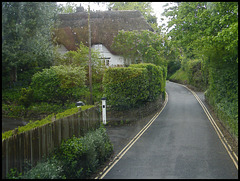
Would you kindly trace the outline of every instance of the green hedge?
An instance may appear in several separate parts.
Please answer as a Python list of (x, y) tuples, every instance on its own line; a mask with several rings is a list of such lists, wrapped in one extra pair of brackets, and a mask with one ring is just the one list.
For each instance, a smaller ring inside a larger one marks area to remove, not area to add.
[(65, 66), (61, 65), (59, 66), (53, 66), (49, 69), (45, 69), (44, 68), (42, 72), (37, 72), (37, 73), (33, 75), (32, 80), (31, 86), (34, 92), (34, 99), (37, 101), (54, 102), (60, 102), (63, 104), (68, 100), (75, 100), (80, 97), (76, 97), (75, 92), (77, 92), (76, 90), (80, 91), (81, 93), (81, 88), (83, 89), (83, 93), (82, 93), (84, 96), (84, 90), (86, 77), (86, 73), (82, 67)]
[(238, 135), (238, 67), (237, 63), (231, 65), (230, 63), (226, 62), (225, 63), (219, 64), (217, 68), (216, 64), (215, 67), (210, 67), (209, 70), (209, 87), (206, 93), (205, 94), (206, 98), (211, 105), (212, 105), (220, 120), (222, 120), (229, 129), (229, 130), (233, 135), (237, 137)]
[(147, 63), (141, 63), (139, 64), (134, 64), (130, 65), (130, 67), (137, 68), (146, 68), (148, 72), (149, 83), (148, 87), (149, 93), (148, 101), (152, 101), (156, 99), (160, 94), (165, 92), (166, 73), (166, 69), (159, 66), (153, 65), (155, 64)]
[(109, 105), (111, 105), (113, 109), (118, 110), (123, 110), (131, 108), (137, 106), (147, 100), (149, 93), (148, 87), (149, 83), (148, 73), (146, 69), (144, 68), (131, 68), (133, 67), (124, 68), (120, 67), (122, 68), (110, 68), (106, 70), (103, 78), (104, 92), (104, 96), (107, 97), (107, 101)]
[(110, 156), (113, 150), (113, 147), (109, 139), (105, 129), (102, 125), (100, 128), (94, 131), (88, 133), (83, 137), (78, 138), (76, 137), (67, 140), (61, 144), (60, 148), (55, 151), (55, 158), (61, 162), (63, 166), (64, 175), (65, 175), (67, 179), (87, 178), (97, 170), (100, 164), (104, 163)]
[(193, 60), (191, 60), (187, 62), (187, 67), (186, 69), (188, 77), (189, 82), (188, 83), (202, 90), (207, 88), (205, 87), (208, 85), (205, 85), (204, 80), (204, 79), (201, 68), (202, 61), (197, 59)]
[(134, 64), (129, 67), (119, 68), (111, 68), (107, 69), (104, 75), (103, 81), (104, 89), (104, 96), (106, 96), (108, 104), (112, 106), (110, 107), (115, 110), (125, 110), (131, 108), (137, 107), (143, 104), (147, 101), (152, 101), (156, 99), (160, 94), (165, 95), (165, 87), (166, 83), (167, 69), (150, 63), (148, 64)]

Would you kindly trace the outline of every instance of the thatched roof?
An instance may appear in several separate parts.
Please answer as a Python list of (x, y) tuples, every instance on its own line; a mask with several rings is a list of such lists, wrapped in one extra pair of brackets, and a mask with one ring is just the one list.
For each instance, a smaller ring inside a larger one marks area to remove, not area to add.
[[(151, 27), (146, 21), (140, 12), (136, 11), (129, 10), (127, 11), (99, 11), (90, 13), (91, 31), (92, 40), (91, 38), (91, 44), (102, 44), (109, 49), (112, 53), (117, 54), (117, 52), (114, 52), (111, 48), (112, 43), (114, 38), (120, 30), (130, 31), (135, 30), (147, 30), (154, 31)], [(78, 13), (64, 14), (59, 14), (59, 16), (61, 23), (59, 27), (55, 32), (57, 39), (57, 44), (62, 44), (69, 50), (76, 50), (77, 45), (82, 41), (84, 45), (88, 46), (88, 16), (87, 12), (76, 12)]]

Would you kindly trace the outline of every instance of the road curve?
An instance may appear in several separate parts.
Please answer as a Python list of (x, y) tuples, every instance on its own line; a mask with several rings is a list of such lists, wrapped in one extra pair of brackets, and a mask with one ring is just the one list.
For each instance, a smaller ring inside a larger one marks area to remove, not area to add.
[(103, 179), (171, 179), (198, 178), (202, 179), (207, 178), (218, 179), (231, 179), (238, 178), (238, 171), (223, 145), (204, 111), (196, 99), (190, 91), (179, 85), (169, 82), (166, 86), (166, 90), (168, 94), (168, 103), (161, 113), (141, 136), (113, 167), (104, 173)]

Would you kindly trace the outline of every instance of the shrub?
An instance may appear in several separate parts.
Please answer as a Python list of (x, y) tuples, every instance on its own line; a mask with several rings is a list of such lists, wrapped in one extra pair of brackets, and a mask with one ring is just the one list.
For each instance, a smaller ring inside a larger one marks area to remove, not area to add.
[(13, 102), (17, 102), (21, 96), (21, 89), (19, 88), (15, 88), (13, 89), (6, 89), (2, 90), (2, 102), (5, 103), (9, 104)]
[(36, 166), (31, 169), (26, 173), (22, 176), (19, 177), (22, 179), (64, 179), (65, 177), (63, 173), (63, 167), (59, 161), (55, 159), (49, 159), (45, 162), (39, 162)]
[(54, 102), (59, 101), (63, 104), (65, 103), (67, 99), (78, 99), (74, 95), (75, 88), (80, 87), (84, 87), (85, 80), (86, 76), (86, 72), (80, 67), (76, 67), (66, 66), (60, 65), (62, 66), (54, 66), (49, 69), (45, 69), (41, 72), (39, 72), (33, 75), (32, 82), (31, 84), (34, 91), (34, 96), (36, 100), (41, 101)]
[(113, 147), (107, 135), (105, 127), (101, 127), (94, 131), (88, 133), (83, 137), (78, 138), (74, 137), (63, 142), (59, 148), (55, 152), (55, 158), (61, 162), (63, 166), (64, 174), (68, 179), (79, 178), (86, 178), (90, 176), (90, 174), (96, 171), (97, 167), (102, 163), (111, 155)]
[(137, 68), (146, 68), (148, 72), (149, 83), (148, 87), (149, 93), (148, 101), (152, 101), (156, 99), (160, 94), (165, 92), (166, 73), (166, 70), (159, 66), (153, 65), (155, 64), (147, 63), (142, 63), (138, 64), (131, 64), (130, 67)]
[(227, 62), (220, 64), (216, 64), (215, 67), (210, 67), (209, 70), (209, 87), (205, 95), (208, 101), (214, 108), (217, 113), (218, 117), (222, 120), (229, 129), (229, 130), (233, 135), (237, 137), (238, 135), (238, 68), (237, 63), (233, 64), (232, 62), (232, 65)]
[(138, 106), (145, 102), (149, 96), (149, 89), (148, 91), (149, 80), (148, 73), (146, 68), (134, 68), (130, 67), (126, 68), (119, 67), (115, 68), (110, 68), (106, 70), (103, 78), (104, 92), (104, 96), (106, 96), (108, 100), (108, 104), (111, 105), (111, 108), (117, 110), (123, 110)]
[(19, 99), (19, 103), (25, 107), (26, 107), (26, 108), (30, 106), (33, 101), (33, 91), (30, 86), (28, 89), (24, 88), (21, 89), (21, 97)]
[(181, 68), (181, 64), (180, 61), (172, 60), (171, 59), (168, 63), (167, 70), (168, 74), (167, 79), (169, 79), (175, 72)]
[(186, 69), (188, 77), (189, 83), (190, 84), (198, 88), (202, 88), (201, 89), (205, 88), (203, 74), (202, 76), (201, 64), (201, 60), (195, 59), (197, 60), (191, 60), (187, 62), (187, 67)]

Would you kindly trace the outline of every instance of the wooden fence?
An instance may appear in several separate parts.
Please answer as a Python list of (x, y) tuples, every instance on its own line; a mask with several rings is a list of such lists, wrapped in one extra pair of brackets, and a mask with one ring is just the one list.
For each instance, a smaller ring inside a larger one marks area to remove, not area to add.
[(60, 146), (62, 141), (75, 135), (76, 137), (83, 136), (90, 130), (96, 130), (100, 125), (101, 117), (97, 106), (92, 108), (91, 108), (52, 122), (37, 128), (15, 135), (7, 139), (2, 140), (2, 178), (6, 178), (7, 174), (11, 168), (17, 168), (18, 171), (24, 173), (24, 162), (26, 161), (30, 162), (33, 166), (45, 156), (49, 155), (54, 149), (56, 147)]

